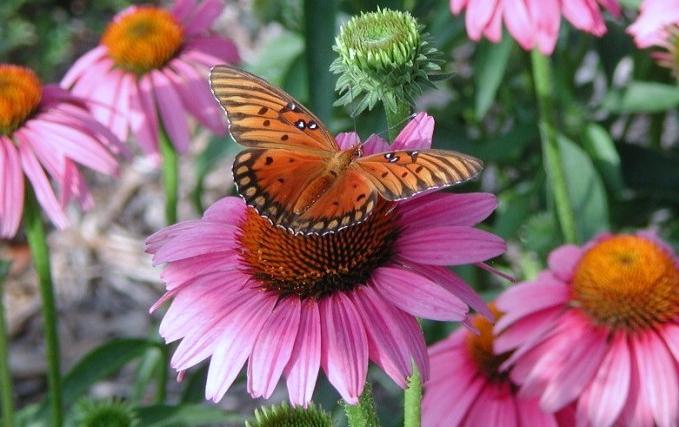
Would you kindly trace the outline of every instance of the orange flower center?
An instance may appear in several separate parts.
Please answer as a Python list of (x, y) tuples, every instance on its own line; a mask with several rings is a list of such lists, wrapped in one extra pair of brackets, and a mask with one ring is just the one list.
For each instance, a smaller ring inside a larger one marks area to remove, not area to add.
[(263, 287), (284, 297), (294, 295), (303, 298), (320, 298), (337, 291), (347, 291), (366, 283), (374, 269), (386, 263), (393, 256), (393, 246), (398, 234), (395, 212), (389, 210), (389, 205), (385, 202), (378, 205), (367, 221), (331, 234), (321, 236), (309, 235), (294, 235), (273, 225), (249, 207), (240, 227), (241, 258), (252, 276), (259, 280)]
[(137, 8), (113, 21), (107, 28), (101, 40), (102, 44), (106, 46), (111, 57), (117, 66), (127, 71), (142, 74), (154, 69), (160, 68), (173, 58), (183, 43), (183, 32), (182, 28), (168, 11), (158, 8), (145, 6)]
[[(497, 355), (493, 350), (493, 342), (494, 338), (493, 331), (493, 324), (483, 316), (476, 314), (472, 319), (472, 323), (480, 332), (479, 336), (469, 332), (467, 339), (467, 347), (472, 359), (476, 364), (479, 370), (491, 381), (504, 381), (508, 380), (508, 376), (507, 372), (501, 372), (499, 368), (503, 362), (509, 358), (511, 352), (507, 352)], [(492, 303), (489, 307), (497, 319), (501, 314)]]
[(585, 253), (577, 266), (572, 287), (572, 304), (585, 312), (597, 323), (611, 327), (632, 330), (650, 327), (667, 321), (679, 314), (679, 270), (671, 254), (650, 239), (628, 235), (621, 235), (604, 240), (597, 244)]
[(5, 64), (0, 64), (0, 135), (9, 135), (29, 118), (39, 105), (42, 95), (42, 89), (40, 81), (32, 71), (26, 68), (18, 66)]

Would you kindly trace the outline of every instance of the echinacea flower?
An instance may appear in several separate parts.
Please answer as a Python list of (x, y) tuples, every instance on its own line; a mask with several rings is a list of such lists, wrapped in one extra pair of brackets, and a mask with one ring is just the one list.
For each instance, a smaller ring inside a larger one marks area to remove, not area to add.
[(72, 89), (72, 93), (92, 100), (94, 116), (115, 133), (121, 141), (126, 141), (131, 131), (143, 152), (157, 160), (159, 151), (159, 132), (165, 131), (177, 151), (183, 153), (188, 149), (190, 137), (187, 119), (189, 114), (215, 133), (223, 134), (226, 130), (222, 114), (212, 97), (207, 81), (208, 69), (215, 64), (237, 62), (239, 58), (235, 45), (231, 41), (211, 33), (209, 29), (224, 7), (220, 0), (205, 0), (199, 4), (194, 0), (178, 0), (171, 10), (150, 6), (132, 6), (119, 13), (107, 27), (98, 46), (77, 60), (61, 81), (61, 86)]
[(607, 31), (600, 7), (604, 8), (614, 15), (620, 15), (620, 7), (617, 0), (450, 0), (451, 11), (456, 15), (466, 9), (465, 23), (468, 35), (473, 40), (477, 41), (484, 37), (493, 42), (499, 42), (502, 37), (502, 21), (510, 33), (523, 49), (528, 50), (537, 48), (544, 54), (551, 54), (557, 42), (562, 14), (576, 28), (600, 37)]
[(577, 425), (601, 427), (616, 425), (625, 426), (676, 426), (679, 421), (679, 374), (677, 364), (679, 360), (679, 263), (672, 250), (651, 233), (603, 235), (582, 248), (572, 245), (562, 246), (551, 253), (548, 260), (549, 268), (540, 274), (536, 280), (514, 286), (498, 298), (496, 306), (506, 314), (496, 324), (496, 352), (515, 351), (504, 363), (505, 368), (511, 366), (511, 377), (521, 388), (521, 395), (539, 397), (541, 409), (552, 412), (575, 401)]
[[(496, 354), (493, 349), (494, 338), (491, 321), (477, 314), (473, 318), (471, 322), (479, 334), (460, 327), (447, 338), (431, 346), (429, 350), (430, 362), (430, 379), (425, 385), (425, 392), (422, 404), (422, 427), (492, 426), (537, 427), (557, 426), (557, 415), (541, 411), (537, 399), (518, 397), (518, 389), (507, 373), (498, 368), (510, 356), (509, 352)], [(491, 308), (496, 319), (500, 317), (500, 313), (491, 304)], [(561, 414), (562, 418), (568, 414)]]
[(662, 65), (673, 70), (679, 77), (679, 0), (644, 0), (640, 6), (640, 13), (634, 23), (628, 27), (627, 32), (633, 36), (635, 43), (639, 48), (658, 47), (662, 50), (653, 54), (657, 61)]
[[(402, 388), (414, 362), (425, 379), (429, 371), (425, 342), (415, 316), (444, 321), (465, 321), (469, 306), (490, 317), (486, 304), (457, 276), (443, 266), (476, 263), (501, 254), (506, 249), (502, 239), (473, 227), (492, 212), (497, 204), (493, 195), (482, 193), (460, 194), (435, 193), (397, 204), (381, 203), (365, 222), (324, 236), (294, 235), (269, 223), (239, 198), (225, 197), (207, 210), (202, 219), (182, 222), (157, 232), (147, 240), (147, 251), (153, 254), (154, 264), (167, 263), (162, 276), (168, 291), (153, 308), (169, 298), (175, 298), (160, 324), (160, 332), (167, 342), (182, 340), (172, 358), (171, 365), (181, 372), (211, 356), (205, 395), (216, 402), (222, 398), (247, 360), (247, 387), (252, 397), (269, 397), (283, 373), (286, 378), (291, 404), (305, 406), (310, 402), (320, 367), (347, 403), (355, 404), (364, 387), (369, 359), (376, 363)], [(394, 143), (393, 148), (430, 148), (434, 119), (421, 113), (406, 126)], [(389, 144), (374, 135), (364, 145), (365, 152), (385, 151)], [(340, 134), (337, 140), (342, 149), (360, 143), (357, 134)]]
[[(0, 238), (12, 238), (16, 233), (21, 220), (24, 204), (25, 180), (33, 189), (39, 203), (52, 222), (59, 228), (64, 228), (69, 224), (63, 208), (71, 201), (76, 200), (84, 210), (91, 207), (93, 203), (91, 195), (77, 165), (81, 165), (107, 175), (116, 174), (118, 165), (114, 156), (124, 149), (114, 135), (91, 116), (88, 106), (83, 100), (73, 96), (56, 85), (43, 85), (32, 71), (23, 67), (0, 63)], [(60, 198), (56, 196), (48, 175), (59, 186)]]

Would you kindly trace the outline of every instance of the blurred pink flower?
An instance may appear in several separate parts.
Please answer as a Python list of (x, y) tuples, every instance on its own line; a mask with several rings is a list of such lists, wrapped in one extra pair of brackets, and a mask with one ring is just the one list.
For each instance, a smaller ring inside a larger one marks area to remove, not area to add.
[[(505, 244), (501, 238), (473, 227), (492, 212), (497, 205), (493, 195), (482, 193), (460, 194), (435, 193), (397, 204), (382, 202), (365, 222), (325, 236), (294, 235), (272, 225), (236, 197), (223, 198), (207, 210), (201, 220), (187, 221), (165, 228), (147, 239), (147, 251), (153, 254), (154, 263), (167, 263), (162, 275), (168, 291), (152, 309), (170, 298), (174, 299), (159, 328), (167, 343), (182, 339), (170, 364), (181, 372), (211, 356), (205, 396), (218, 402), (224, 395), (247, 360), (248, 390), (253, 397), (270, 397), (281, 375), (285, 374), (291, 403), (299, 406), (310, 403), (320, 366), (346, 402), (355, 404), (365, 385), (369, 358), (379, 365), (399, 386), (404, 387), (414, 361), (426, 379), (429, 369), (424, 338), (415, 316), (444, 321), (464, 321), (469, 307), (491, 317), (485, 303), (456, 275), (443, 266), (481, 262), (504, 252)], [(421, 113), (406, 126), (394, 143), (395, 148), (430, 148), (434, 119)], [(363, 146), (367, 153), (383, 151), (389, 144), (374, 135)], [(355, 132), (337, 136), (338, 144), (345, 149), (360, 142)]]
[(651, 233), (639, 233), (635, 235), (607, 235), (596, 239), (583, 248), (572, 245), (563, 246), (552, 252), (548, 259), (549, 268), (540, 274), (536, 280), (514, 286), (498, 298), (497, 307), (505, 313), (496, 325), (495, 352), (515, 351), (503, 364), (503, 368), (511, 368), (511, 379), (522, 387), (519, 395), (539, 398), (541, 409), (552, 412), (575, 402), (577, 423), (582, 426), (676, 426), (679, 421), (679, 386), (678, 381), (679, 339), (679, 263), (674, 253)]
[(636, 44), (639, 48), (658, 47), (664, 49), (653, 54), (656, 60), (662, 65), (673, 70), (679, 77), (679, 0), (644, 0), (640, 7), (640, 14), (632, 25), (628, 27), (627, 32), (632, 35)]
[(164, 129), (180, 154), (188, 149), (190, 136), (187, 120), (189, 114), (215, 133), (224, 134), (226, 129), (222, 113), (212, 96), (207, 83), (209, 67), (224, 62), (235, 63), (240, 59), (235, 45), (229, 40), (213, 34), (209, 30), (213, 22), (220, 14), (223, 8), (222, 0), (205, 0), (198, 4), (196, 0), (178, 0), (170, 11), (151, 6), (133, 6), (119, 13), (109, 25), (101, 39), (101, 44), (78, 59), (61, 81), (61, 86), (72, 89), (72, 93), (93, 100), (95, 117), (114, 132), (122, 141), (126, 141), (130, 130), (145, 154), (158, 158), (160, 125)]
[(451, 11), (456, 15), (466, 8), (465, 20), (468, 36), (477, 42), (482, 36), (493, 42), (500, 42), (502, 35), (502, 21), (510, 33), (523, 49), (529, 50), (537, 47), (543, 54), (552, 54), (558, 38), (561, 14), (577, 29), (599, 36), (607, 31), (600, 8), (602, 6), (616, 16), (620, 15), (620, 7), (617, 0), (450, 0)]
[[(425, 385), (425, 392), (422, 404), (422, 427), (449, 427), (464, 426), (545, 427), (556, 426), (560, 420), (563, 425), (568, 425), (567, 421), (572, 420), (572, 408), (567, 408), (557, 415), (541, 411), (537, 399), (518, 397), (517, 387), (511, 380), (508, 374), (499, 370), (499, 366), (509, 357), (511, 352), (496, 354), (493, 350), (494, 337), (490, 321), (476, 314), (471, 322), (480, 333), (474, 333), (464, 328), (459, 328), (447, 338), (429, 347), (430, 365), (430, 379)], [(496, 319), (501, 315), (491, 306)]]
[[(76, 199), (84, 210), (93, 205), (92, 197), (76, 163), (107, 175), (117, 174), (117, 162), (113, 155), (124, 149), (114, 135), (91, 116), (85, 102), (55, 85), (42, 85), (31, 69), (0, 63), (0, 238), (12, 238), (16, 233), (22, 218), (25, 180), (31, 185), (42, 208), (53, 223), (60, 228), (64, 228), (69, 224), (63, 208), (71, 201)], [(60, 195), (58, 200), (46, 172), (59, 187)]]

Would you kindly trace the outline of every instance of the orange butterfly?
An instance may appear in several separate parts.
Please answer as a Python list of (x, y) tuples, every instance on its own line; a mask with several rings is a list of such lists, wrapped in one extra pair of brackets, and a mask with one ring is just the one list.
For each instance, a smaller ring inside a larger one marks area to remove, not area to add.
[(476, 158), (451, 151), (437, 150), (399, 150), (362, 157), (361, 145), (341, 151), (334, 138), (320, 120), (289, 95), (255, 75), (224, 65), (212, 67), (209, 78), (212, 92), (227, 114), (230, 133), (237, 142), (249, 148), (242, 151), (237, 155), (233, 165), (233, 176), (237, 190), (246, 203), (277, 226), (283, 227), (296, 234), (325, 234), (334, 232), (366, 220), (381, 197), (389, 201), (403, 200), (427, 190), (451, 186), (474, 178), (483, 168), (482, 162)]

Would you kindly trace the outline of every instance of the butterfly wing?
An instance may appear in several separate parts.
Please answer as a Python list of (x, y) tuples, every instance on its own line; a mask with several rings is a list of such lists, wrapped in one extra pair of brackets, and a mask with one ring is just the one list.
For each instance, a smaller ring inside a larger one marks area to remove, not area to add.
[(387, 200), (394, 201), (406, 199), (424, 191), (452, 186), (469, 180), (477, 176), (483, 168), (483, 163), (474, 157), (451, 151), (439, 150), (401, 150), (376, 154), (357, 159), (355, 163), (364, 172), (381, 196)]
[(252, 74), (224, 65), (217, 65), (211, 69), (209, 80), (212, 92), (225, 111), (229, 122), (229, 131), (237, 142), (248, 147), (304, 150), (334, 152), (339, 151), (334, 138), (319, 119), (288, 94), (274, 87), (264, 80)]

